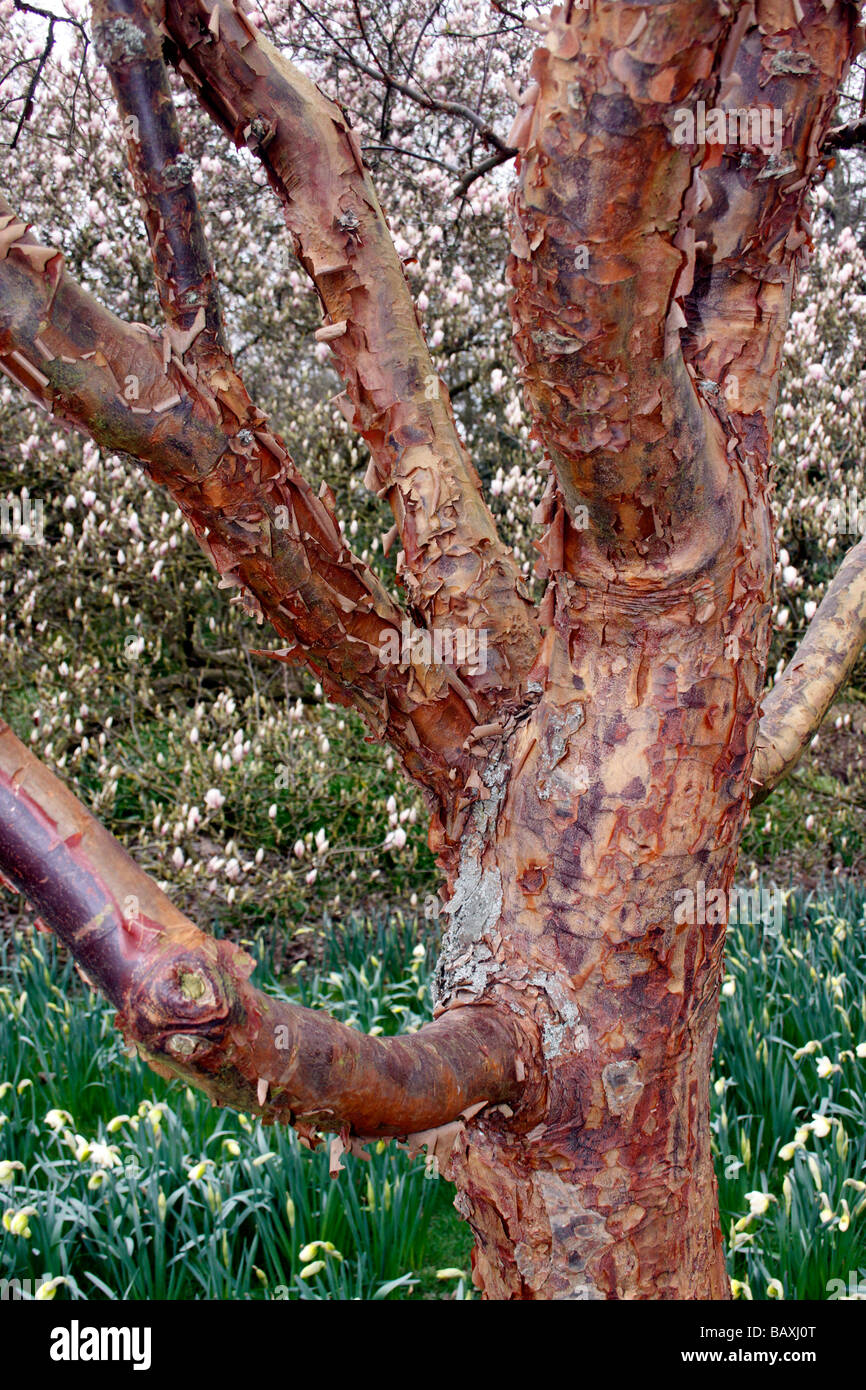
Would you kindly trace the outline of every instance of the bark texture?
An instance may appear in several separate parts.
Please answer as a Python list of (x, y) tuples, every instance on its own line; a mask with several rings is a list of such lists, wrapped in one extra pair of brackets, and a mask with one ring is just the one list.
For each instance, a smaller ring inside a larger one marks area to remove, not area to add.
[[(152, 1065), (203, 1085), (215, 1099), (298, 1125), (309, 1142), (320, 1127), (352, 1137), (422, 1130), (459, 1186), (458, 1207), (476, 1231), (475, 1280), (491, 1299), (724, 1298), (728, 1292), (710, 1148), (709, 1085), (725, 926), (700, 920), (696, 905), (731, 887), (752, 787), (762, 796), (792, 765), (866, 641), (863, 544), (852, 551), (761, 717), (773, 577), (770, 450), (777, 379), (794, 277), (808, 250), (807, 188), (818, 175), (837, 88), (861, 43), (855, 4), (830, 0), (673, 0), (557, 6), (543, 31), (511, 139), (519, 152), (509, 268), (516, 353), (551, 478), (539, 512), (545, 597), (536, 614), (494, 525), (426, 347), (389, 232), (347, 118), (258, 34), (236, 3), (95, 0), (95, 39), (131, 128), (130, 163), (142, 201), (165, 324), (162, 334), (117, 320), (70, 280), (58, 251), (40, 245), (5, 204), (0, 209), (0, 367), (49, 410), (139, 460), (179, 503), (223, 579), (287, 644), (278, 658), (305, 661), (396, 750), (432, 805), (430, 841), (447, 879), (436, 1022), (408, 1039), (371, 1039), (254, 991), (244, 953), (202, 937), (4, 726), (0, 726), (0, 866), (118, 1007), (121, 1024)], [(402, 578), (418, 624), (485, 629), (493, 659), (486, 672), (379, 661), (382, 632), (399, 630), (403, 610), (343, 542), (330, 490), (313, 493), (247, 394), (225, 344), (216, 285), (162, 60), (160, 34), (180, 74), (224, 130), (256, 153), (282, 206), (292, 243), (320, 296), (327, 340), (346, 385), (343, 409), (372, 451), (367, 483), (392, 505)], [(714, 142), (689, 118), (702, 102), (726, 133)]]
[(267, 1123), (293, 1124), (308, 1141), (315, 1141), (317, 1128), (361, 1136), (406, 1135), (448, 1124), (473, 1106), (518, 1100), (527, 1073), (519, 1058), (532, 1052), (517, 1023), (490, 1006), (459, 1010), (405, 1038), (366, 1037), (326, 1015), (264, 995), (249, 983), (254, 960), (233, 944), (205, 936), (183, 915), (50, 771), (0, 721), (0, 871), (11, 886), (22, 893), (70, 951), (92, 986), (101, 989), (118, 1009), (117, 1024), (146, 1061), (163, 1076), (176, 1076), (206, 1092), (215, 1103), (260, 1114)]

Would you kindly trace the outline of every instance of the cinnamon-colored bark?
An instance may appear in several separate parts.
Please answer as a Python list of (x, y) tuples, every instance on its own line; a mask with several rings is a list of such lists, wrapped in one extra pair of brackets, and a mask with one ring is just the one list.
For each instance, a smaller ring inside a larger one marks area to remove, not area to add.
[[(144, 203), (168, 337), (120, 323), (72, 284), (57, 253), (35, 245), (9, 210), (0, 220), (0, 366), (41, 401), (107, 446), (134, 454), (174, 493), (221, 572), (239, 582), (274, 628), (395, 746), (435, 806), (430, 838), (447, 878), (437, 1023), (408, 1039), (372, 1040), (253, 991), (243, 954), (201, 936), (8, 731), (0, 733), (0, 863), (119, 1007), (124, 1027), (153, 1063), (202, 1083), (215, 1098), (297, 1123), (371, 1134), (435, 1127), (484, 1099), (485, 1109), (448, 1135), (459, 1208), (477, 1233), (475, 1279), (488, 1298), (724, 1298), (728, 1292), (710, 1149), (708, 1096), (725, 924), (697, 918), (698, 905), (730, 890), (753, 783), (765, 790), (793, 764), (866, 639), (862, 544), (847, 557), (803, 645), (759, 715), (768, 645), (773, 565), (770, 454), (775, 393), (793, 278), (808, 242), (806, 199), (840, 82), (860, 44), (855, 4), (805, 0), (557, 6), (540, 44), (513, 138), (520, 151), (510, 272), (516, 345), (536, 429), (551, 463), (541, 548), (549, 585), (539, 614), (530, 613), (435, 378), (384, 218), (344, 115), (254, 31), (236, 3), (158, 1), (152, 8), (180, 72), (222, 127), (257, 153), (282, 204), (294, 246), (320, 295), (351, 418), (371, 447), (370, 485), (389, 497), (404, 547), (403, 578), (428, 623), (489, 628), (495, 657), (489, 674), (383, 666), (371, 655), (381, 627), (398, 623), (398, 608), (341, 541), (330, 494), (314, 498), (249, 400), (224, 346), (214, 280), (191, 188), (174, 180), (183, 150), (143, 0), (97, 0), (98, 39), (123, 111), (140, 122), (131, 162)], [(783, 115), (774, 148), (748, 134), (723, 144), (673, 137), (680, 117), (702, 101), (727, 116), (751, 105)], [(276, 535), (276, 503), (290, 505), (291, 531)], [(121, 393), (128, 372), (142, 384), (137, 407)]]
[(118, 1009), (117, 1023), (154, 1069), (201, 1088), (217, 1103), (261, 1114), (266, 1121), (293, 1124), (310, 1139), (317, 1128), (370, 1136), (414, 1133), (444, 1125), (478, 1103), (518, 1102), (521, 1046), (531, 1065), (525, 1036), (513, 1016), (488, 1006), (461, 1009), (407, 1037), (387, 1038), (365, 1036), (322, 1013), (281, 1001), (254, 989), (249, 980), (254, 961), (237, 946), (205, 936), (187, 919), (51, 772), (0, 721), (0, 874), (28, 899), (41, 918), (68, 947), (87, 977)]
[(392, 666), (382, 661), (383, 642), (391, 632), (399, 642), (404, 614), (368, 567), (350, 552), (340, 530), (329, 491), (317, 497), (234, 375), (215, 373), (214, 394), (196, 378), (157, 333), (119, 320), (72, 280), (57, 249), (39, 245), (0, 197), (0, 369), (53, 414), (83, 428), (103, 447), (128, 453), (142, 462), (152, 479), (169, 489), (227, 588), (238, 589), (245, 606), (289, 643), (280, 650), (315, 669), (334, 698), (360, 709), (376, 735), (388, 738), (401, 753), (408, 771), (449, 806), (460, 792), (451, 771), (473, 765), (467, 741), (481, 716), (471, 692), (448, 666), (433, 667), (415, 659)]
[(323, 328), (346, 387), (345, 413), (371, 448), (367, 485), (390, 502), (403, 549), (399, 569), (413, 602), (434, 626), (486, 629), (489, 655), (487, 672), (460, 672), (476, 694), (514, 699), (537, 648), (537, 626), (512, 553), (502, 544), (457, 430), (446, 387), (435, 370), (418, 323), (409, 288), (356, 138), (342, 112), (247, 22), (239, 7), (212, 0), (171, 0), (159, 6), (166, 32), (177, 46), (177, 68), (201, 103), (237, 143), (246, 143), (261, 162), (279, 199), (298, 258), (317, 289), (325, 317)]

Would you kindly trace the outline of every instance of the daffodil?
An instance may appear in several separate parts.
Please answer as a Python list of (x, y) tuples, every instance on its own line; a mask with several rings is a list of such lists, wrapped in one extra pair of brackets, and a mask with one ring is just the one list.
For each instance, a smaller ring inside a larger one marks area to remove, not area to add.
[(110, 1146), (100, 1142), (94, 1141), (89, 1145), (89, 1155), (90, 1161), (100, 1168), (108, 1168), (118, 1166), (120, 1162), (118, 1146), (114, 1145)]
[(23, 1170), (24, 1166), (22, 1162), (11, 1160), (2, 1160), (0, 1163), (0, 1185), (9, 1185), (14, 1181), (14, 1172)]
[(819, 1113), (814, 1113), (810, 1128), (816, 1137), (823, 1138), (830, 1134), (831, 1130), (831, 1126), (826, 1116)]
[(752, 1294), (748, 1282), (731, 1279), (731, 1286), (732, 1298), (737, 1299), (752, 1300)]
[(436, 1278), (440, 1280), (445, 1280), (455, 1278), (461, 1279), (466, 1277), (465, 1271), (455, 1268), (444, 1268), (436, 1271)]
[(842, 1070), (837, 1064), (833, 1064), (827, 1056), (823, 1056), (818, 1059), (816, 1065), (818, 1075), (820, 1079), (826, 1079), (834, 1073)]
[(230, 1158), (238, 1158), (241, 1152), (240, 1147), (236, 1140), (229, 1138), (223, 1140), (223, 1147)]
[(325, 1269), (325, 1261), (321, 1260), (317, 1260), (307, 1264), (301, 1272), (300, 1277), (305, 1280), (309, 1280)]
[(74, 1123), (73, 1118), (69, 1112), (65, 1110), (55, 1108), (48, 1111), (45, 1116), (45, 1123), (47, 1127), (55, 1132), (59, 1132), (63, 1127), (71, 1127)]
[(28, 1206), (16, 1211), (10, 1208), (4, 1212), (2, 1220), (3, 1227), (8, 1233), (26, 1239), (30, 1239), (32, 1234), (28, 1219), (36, 1213), (36, 1207)]
[(783, 1300), (785, 1296), (783, 1286), (780, 1280), (773, 1278), (769, 1280), (767, 1287), (767, 1297), (772, 1299)]
[(804, 1045), (796, 1050), (793, 1055), (794, 1060), (799, 1060), (805, 1056), (813, 1055), (818, 1050), (820, 1045), (818, 1041), (814, 1040), (810, 1040)]
[(35, 1294), (35, 1300), (40, 1301), (49, 1301), (54, 1299), (56, 1291), (60, 1286), (68, 1284), (69, 1280), (64, 1276), (57, 1276), (41, 1284)]
[(778, 1200), (773, 1196), (760, 1191), (756, 1190), (745, 1194), (746, 1199), (749, 1203), (750, 1209), (750, 1216), (754, 1217), (765, 1214), (769, 1207), (770, 1203)]
[(209, 1159), (203, 1159), (188, 1170), (188, 1176), (189, 1180), (194, 1182), (202, 1179), (208, 1167), (213, 1166), (213, 1160)]

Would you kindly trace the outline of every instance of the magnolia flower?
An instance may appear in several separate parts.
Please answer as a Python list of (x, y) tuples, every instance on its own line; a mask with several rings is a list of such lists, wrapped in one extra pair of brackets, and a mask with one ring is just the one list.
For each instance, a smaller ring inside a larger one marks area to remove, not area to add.
[(218, 810), (225, 804), (225, 797), (218, 788), (211, 788), (206, 792), (205, 799), (205, 803), (208, 809), (213, 810)]

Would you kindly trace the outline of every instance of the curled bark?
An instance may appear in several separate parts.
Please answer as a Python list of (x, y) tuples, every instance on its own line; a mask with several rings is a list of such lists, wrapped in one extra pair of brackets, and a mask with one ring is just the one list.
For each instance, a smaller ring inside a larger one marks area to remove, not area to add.
[(117, 1023), (147, 1062), (162, 1075), (179, 1077), (205, 1091), (213, 1102), (260, 1114), (266, 1121), (293, 1124), (310, 1140), (316, 1129), (341, 1130), (369, 1137), (416, 1133), (449, 1123), (473, 1106), (519, 1101), (527, 1068), (518, 1061), (525, 1039), (514, 1016), (489, 1006), (455, 1009), (415, 1034), (391, 1038), (365, 1036), (323, 1014), (267, 996), (251, 985), (252, 958), (230, 943), (205, 936), (185, 917), (58, 779), (0, 721), (0, 872), (15, 889), (25, 894), (42, 919), (67, 946), (90, 982), (104, 992), (118, 1010)]
[[(841, 83), (852, 57), (859, 51), (858, 5), (826, 6), (822, 0), (804, 0), (798, 21), (793, 7), (761, 3), (742, 6), (723, 53), (712, 100), (713, 110), (724, 114), (727, 131), (738, 139), (709, 148), (700, 167), (700, 195), (689, 245), (690, 274), (682, 304), (688, 326), (683, 334), (685, 355), (707, 403), (729, 436), (738, 438), (750, 453), (769, 446), (794, 274), (810, 246), (809, 211), (802, 194), (825, 165), (826, 134)], [(755, 115), (767, 121), (774, 138), (765, 146), (752, 138)]]
[(459, 672), (479, 699), (513, 698), (537, 651), (537, 626), (512, 553), (500, 542), (477, 476), (460, 439), (445, 386), (436, 373), (417, 318), (406, 278), (355, 136), (341, 110), (247, 23), (237, 3), (169, 0), (154, 6), (177, 49), (177, 68), (203, 106), (238, 144), (245, 143), (259, 158), (278, 197), (300, 262), (315, 284), (326, 318), (322, 331), (347, 387), (344, 412), (368, 444), (372, 455), (366, 484), (390, 502), (404, 550), (399, 569), (412, 601), (432, 625), (486, 630), (489, 659), (485, 673), (464, 669)]
[(808, 744), (816, 734), (832, 702), (844, 686), (866, 644), (866, 540), (862, 540), (847, 553), (799, 647), (770, 693), (764, 699), (752, 774), (752, 806), (760, 804), (797, 763)]
[(705, 447), (708, 421), (685, 365), (678, 335), (684, 319), (676, 301), (688, 268), (684, 247), (695, 206), (695, 153), (672, 139), (673, 111), (705, 95), (727, 21), (713, 0), (681, 0), (639, 10), (614, 4), (556, 8), (533, 64), (530, 84), (511, 136), (520, 153), (509, 268), (517, 356), (539, 439), (550, 456), (573, 529), (579, 533), (579, 560), (569, 560), (562, 535), (548, 534), (545, 547), (550, 568), (579, 572), (592, 558), (603, 567), (671, 577), (673, 554), (689, 565), (717, 552), (733, 524), (725, 505), (721, 450)]
[(400, 753), (410, 774), (448, 806), (460, 788), (454, 769), (470, 770), (471, 753), (465, 745), (480, 714), (471, 693), (447, 665), (435, 667), (416, 658), (392, 665), (382, 661), (382, 641), (390, 636), (400, 652), (405, 616), (369, 568), (345, 545), (328, 490), (317, 496), (253, 406), (236, 377), (214, 372), (209, 390), (155, 332), (119, 320), (76, 284), (66, 271), (60, 251), (39, 245), (0, 197), (0, 369), (51, 414), (85, 430), (98, 444), (139, 458), (153, 480), (169, 489), (227, 588), (236, 588), (246, 608), (288, 642), (284, 656), (307, 662), (321, 677), (330, 695), (359, 709), (376, 735), (388, 738)]

